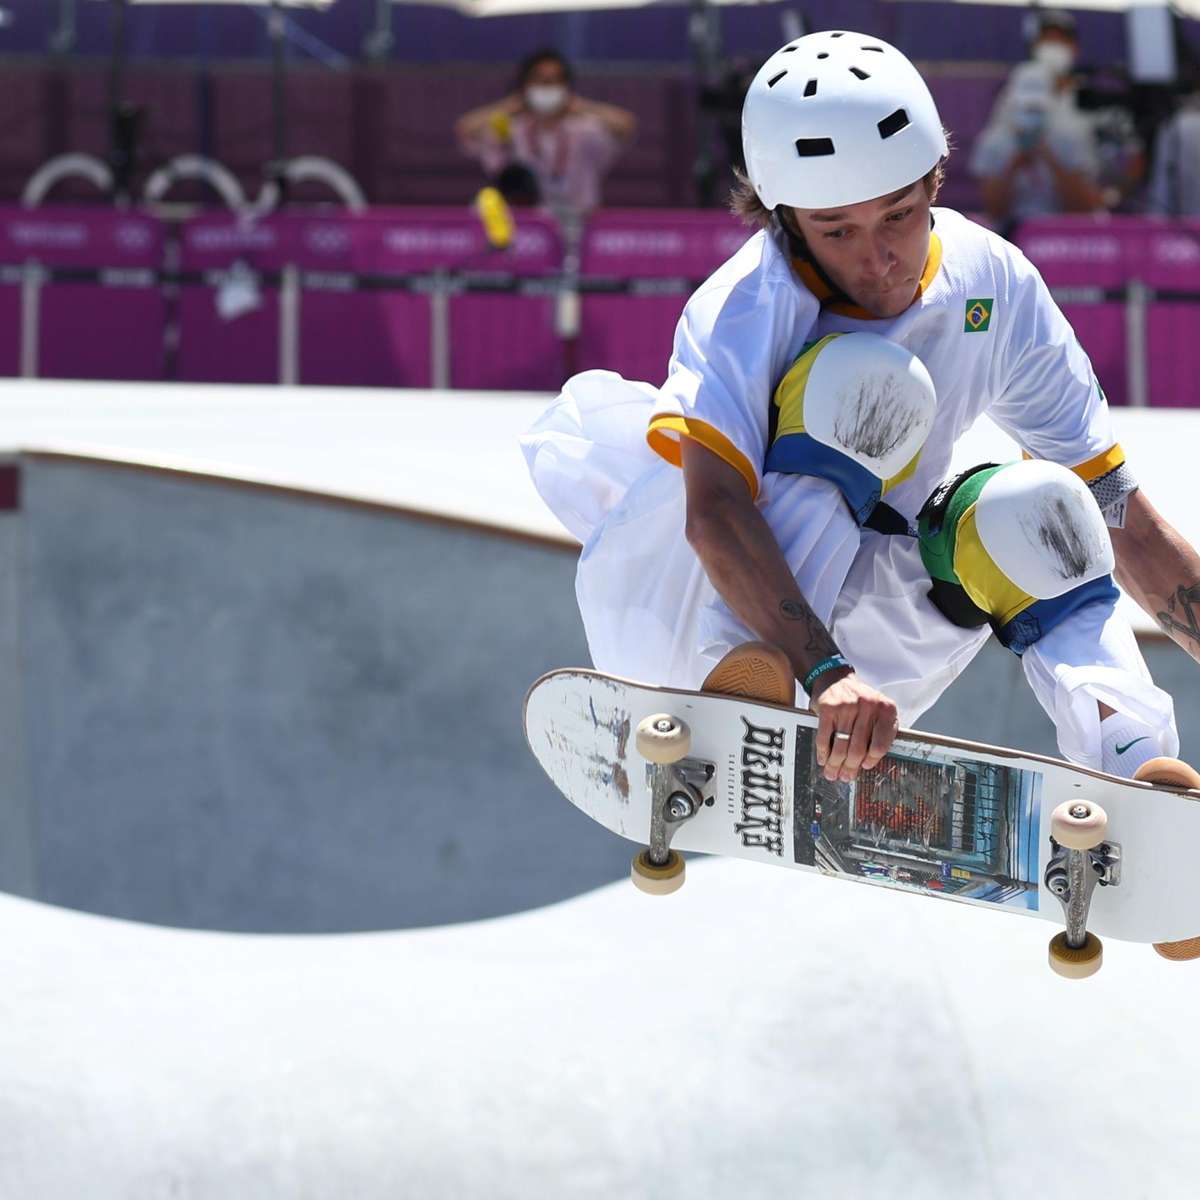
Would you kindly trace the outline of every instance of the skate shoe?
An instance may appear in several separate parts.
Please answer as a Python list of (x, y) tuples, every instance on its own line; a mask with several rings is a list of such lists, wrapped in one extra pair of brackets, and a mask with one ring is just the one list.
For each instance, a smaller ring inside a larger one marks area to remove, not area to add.
[(775, 704), (794, 705), (796, 697), (796, 679), (788, 658), (779, 647), (764, 642), (750, 642), (738, 646), (729, 651), (712, 670), (704, 681), (701, 690), (705, 692), (741, 697)]

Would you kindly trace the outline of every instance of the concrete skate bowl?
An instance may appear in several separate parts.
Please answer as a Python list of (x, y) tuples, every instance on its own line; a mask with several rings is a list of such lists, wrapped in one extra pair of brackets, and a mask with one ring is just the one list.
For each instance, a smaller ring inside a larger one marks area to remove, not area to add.
[(415, 513), (208, 476), (70, 455), (26, 453), (5, 460), (0, 519), (0, 827), (0, 889), (97, 914), (178, 926), (249, 932), (335, 932), (437, 925), (515, 912), (580, 894), (627, 873), (629, 847), (575, 811), (554, 791), (525, 746), (520, 716), (525, 689), (543, 670), (589, 661), (573, 595), (574, 556), (569, 547)]

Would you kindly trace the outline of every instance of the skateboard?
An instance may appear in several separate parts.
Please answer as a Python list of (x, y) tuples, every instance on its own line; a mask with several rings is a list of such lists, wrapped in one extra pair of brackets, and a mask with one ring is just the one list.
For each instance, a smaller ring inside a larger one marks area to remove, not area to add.
[(680, 852), (703, 852), (809, 871), (1050, 921), (1061, 927), (1048, 948), (1051, 968), (1075, 979), (1094, 974), (1103, 961), (1099, 934), (1136, 942), (1170, 942), (1200, 935), (1200, 884), (1195, 883), (1195, 848), (1200, 842), (1200, 791), (1134, 782), (1038, 755), (913, 731), (901, 731), (884, 762), (852, 783), (826, 781), (815, 760), (816, 717), (807, 711), (745, 698), (650, 686), (582, 669), (566, 669), (540, 677), (527, 694), (523, 720), (530, 749), (555, 785), (575, 806), (608, 829), (645, 847), (632, 859), (632, 879), (643, 891), (665, 895), (682, 885), (686, 866)]

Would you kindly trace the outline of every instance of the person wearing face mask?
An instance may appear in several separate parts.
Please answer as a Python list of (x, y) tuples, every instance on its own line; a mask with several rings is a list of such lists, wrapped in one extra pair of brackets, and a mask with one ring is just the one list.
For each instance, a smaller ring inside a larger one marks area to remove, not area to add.
[(634, 135), (637, 120), (632, 113), (618, 107), (585, 99), (574, 92), (572, 68), (557, 51), (547, 49), (534, 52), (519, 65), (514, 92), (499, 102), (470, 111), (456, 121), (455, 132), (463, 152), (479, 160), (490, 177), (499, 178), (517, 166), (531, 174), (541, 203), (564, 220), (576, 220), (600, 205), (603, 178), (617, 156)]
[(1100, 159), (1093, 125), (1075, 104), (1073, 72), (1077, 50), (1074, 18), (1059, 9), (1039, 12), (1030, 60), (1014, 69), (971, 153), (970, 171), (979, 182), (985, 208), (1002, 232), (1008, 233), (1024, 219), (1057, 213), (1097, 211), (1106, 207), (1104, 193), (1099, 183)]

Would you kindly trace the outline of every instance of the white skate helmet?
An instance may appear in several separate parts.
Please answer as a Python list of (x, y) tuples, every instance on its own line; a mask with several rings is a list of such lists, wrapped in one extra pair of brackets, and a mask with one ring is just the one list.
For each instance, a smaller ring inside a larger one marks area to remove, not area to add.
[(861, 202), (892, 193), (924, 177), (948, 152), (944, 130), (928, 87), (911, 62), (902, 53), (880, 39), (846, 31), (813, 33), (790, 43), (766, 60), (749, 87), (743, 108), (742, 131), (748, 177), (765, 207), (829, 208)]

